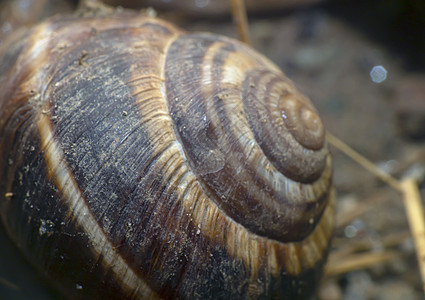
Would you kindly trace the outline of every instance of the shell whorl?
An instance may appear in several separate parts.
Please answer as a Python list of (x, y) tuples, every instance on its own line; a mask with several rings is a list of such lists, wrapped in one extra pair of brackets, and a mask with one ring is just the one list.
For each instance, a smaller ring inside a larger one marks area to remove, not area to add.
[(327, 151), (324, 145), (324, 131), (322, 123), (307, 98), (298, 92), (290, 81), (268, 62), (240, 44), (208, 34), (188, 34), (175, 41), (169, 48), (165, 68), (168, 105), (174, 124), (190, 165), (212, 199), (232, 218), (257, 234), (284, 242), (300, 240), (310, 233), (320, 217), (327, 202), (331, 174)]
[[(306, 293), (301, 287), (316, 280), (324, 260), (332, 229), (333, 200), (331, 189), (331, 161), (325, 143), (323, 126), (312, 105), (275, 66), (249, 48), (235, 41), (207, 33), (188, 34), (163, 21), (131, 15), (116, 15), (106, 18), (70, 18), (53, 19), (33, 29), (25, 43), (21, 42), (2, 57), (11, 67), (0, 78), (0, 86), (5, 92), (0, 101), (0, 172), (1, 193), (11, 192), (14, 200), (0, 198), (1, 219), (27, 256), (37, 254), (32, 260), (53, 277), (59, 278), (63, 268), (76, 260), (83, 266), (70, 277), (62, 280), (60, 289), (71, 289), (73, 293), (119, 291), (128, 297), (193, 297), (202, 298), (289, 297)], [(51, 234), (41, 234), (41, 226), (50, 225)], [(89, 251), (82, 258), (77, 254), (82, 247)], [(24, 70), (12, 76), (12, 68)], [(75, 284), (82, 285), (82, 290), (75, 290)], [(11, 215), (17, 216), (20, 222), (13, 221)], [(37, 242), (44, 246), (33, 250)], [(66, 239), (71, 231), (74, 239)]]

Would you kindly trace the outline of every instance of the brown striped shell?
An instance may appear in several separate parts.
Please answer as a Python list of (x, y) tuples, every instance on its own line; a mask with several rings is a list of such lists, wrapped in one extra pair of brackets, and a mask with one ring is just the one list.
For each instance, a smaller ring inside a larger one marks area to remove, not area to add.
[(134, 298), (143, 299), (166, 298), (201, 299), (301, 298), (312, 293), (326, 257), (333, 221), (333, 195), (331, 187), (331, 160), (326, 144), (323, 125), (311, 103), (276, 66), (248, 47), (228, 38), (207, 33), (187, 33), (163, 21), (125, 12), (118, 12), (106, 17), (55, 17), (10, 40), (0, 51), (0, 217), (9, 234), (30, 261), (51, 279), (54, 286), (68, 298)]

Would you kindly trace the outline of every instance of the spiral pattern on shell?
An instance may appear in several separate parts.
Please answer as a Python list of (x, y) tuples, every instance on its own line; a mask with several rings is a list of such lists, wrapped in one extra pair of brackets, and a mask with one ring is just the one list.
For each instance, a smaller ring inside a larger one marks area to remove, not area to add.
[(215, 299), (260, 298), (288, 298), (308, 295), (321, 272), (332, 230), (333, 214), (333, 195), (331, 187), (331, 160), (326, 145), (323, 125), (311, 103), (276, 66), (248, 47), (231, 39), (207, 33), (187, 33), (163, 21), (121, 11), (105, 17), (56, 17), (16, 37), (3, 46), (0, 58), (0, 208), (1, 218), (8, 232), (30, 260), (53, 280), (53, 284), (70, 297), (164, 298)]

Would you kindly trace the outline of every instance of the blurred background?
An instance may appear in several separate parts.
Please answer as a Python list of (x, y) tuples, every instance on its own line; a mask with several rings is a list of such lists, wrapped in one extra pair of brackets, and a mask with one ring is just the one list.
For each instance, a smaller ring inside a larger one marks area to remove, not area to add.
[[(319, 112), (328, 130), (368, 158), (381, 168), (398, 178), (414, 174), (420, 179), (422, 197), (425, 193), (423, 184), (425, 157), (425, 1), (421, 0), (285, 0), (247, 0), (246, 4), (253, 47), (276, 63), (296, 84), (299, 89), (309, 96)], [(317, 299), (424, 299), (416, 260), (413, 241), (410, 234), (401, 195), (381, 182), (331, 146), (334, 159), (334, 181), (338, 195), (337, 225), (327, 271), (318, 291)], [(141, 10), (151, 6), (159, 17), (170, 21), (190, 31), (207, 31), (237, 37), (227, 0), (158, 0), (154, 1), (104, 0), (108, 4)], [(54, 295), (19, 255), (0, 226), (0, 299), (54, 299)], [(77, 1), (65, 0), (2, 0), (0, 4), (0, 43), (18, 28), (28, 27), (54, 14), (71, 12), (76, 9)], [(374, 255), (375, 261), (364, 266), (340, 268), (358, 255)], [(371, 70), (378, 65), (382, 76), (377, 84), (376, 74)]]

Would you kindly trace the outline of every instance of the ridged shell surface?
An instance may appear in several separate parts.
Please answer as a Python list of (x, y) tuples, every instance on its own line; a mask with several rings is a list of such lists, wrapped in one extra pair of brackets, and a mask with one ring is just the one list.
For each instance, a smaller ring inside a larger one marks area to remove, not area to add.
[(186, 33), (163, 21), (127, 13), (118, 13), (105, 17), (56, 17), (13, 38), (0, 51), (0, 212), (2, 221), (11, 236), (30, 261), (51, 279), (56, 288), (71, 298), (174, 298), (197, 299), (297, 298), (310, 295), (325, 260), (333, 222), (333, 195), (331, 187), (331, 160), (326, 145), (324, 128), (312, 104), (275, 65), (248, 47), (228, 38), (206, 33)]

